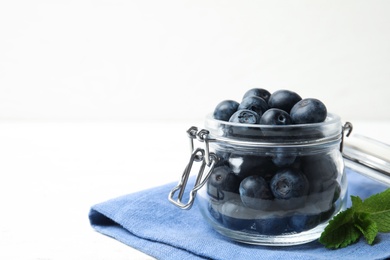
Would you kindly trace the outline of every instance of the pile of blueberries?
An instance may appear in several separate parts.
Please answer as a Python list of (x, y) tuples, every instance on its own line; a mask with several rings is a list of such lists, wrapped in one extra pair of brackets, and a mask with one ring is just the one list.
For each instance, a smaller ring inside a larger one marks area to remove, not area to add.
[(295, 92), (288, 90), (279, 90), (272, 93), (264, 89), (258, 88), (254, 88), (247, 91), (240, 103), (233, 100), (225, 100), (219, 103), (214, 110), (213, 117), (218, 120), (227, 121), (235, 123), (255, 124), (276, 125), (305, 124), (323, 122), (327, 116), (327, 110), (325, 105), (320, 100), (313, 98), (307, 98), (303, 99)]
[[(338, 150), (312, 154), (296, 154), (293, 150), (276, 148), (271, 152), (262, 154), (243, 151), (236, 149), (221, 149), (215, 151), (220, 159), (207, 181), (208, 211), (213, 220), (226, 228), (265, 235), (277, 235), (289, 233), (297, 233), (308, 230), (329, 219), (336, 211), (335, 203), (340, 196), (339, 174), (342, 170)], [(297, 93), (287, 90), (279, 90), (271, 94), (267, 90), (256, 88), (246, 92), (241, 103), (230, 100), (223, 101), (216, 106), (213, 117), (218, 120), (241, 124), (285, 125), (294, 124), (309, 124), (323, 122), (327, 116), (326, 106), (316, 98), (302, 99)]]

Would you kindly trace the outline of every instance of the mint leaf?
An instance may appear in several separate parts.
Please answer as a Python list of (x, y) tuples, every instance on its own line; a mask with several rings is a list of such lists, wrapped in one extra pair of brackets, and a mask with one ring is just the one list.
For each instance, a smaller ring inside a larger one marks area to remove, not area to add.
[(363, 204), (363, 202), (360, 197), (356, 196), (352, 196), (351, 194), (350, 198), (351, 197), (352, 204), (352, 208), (354, 208), (354, 211), (358, 211), (362, 208)]
[(364, 200), (356, 196), (351, 196), (352, 206), (346, 210), (336, 215), (329, 223), (320, 237), (319, 241), (328, 248), (338, 248), (345, 247), (357, 241), (363, 235), (370, 246), (374, 241), (378, 232), (390, 232), (390, 188), (382, 192), (374, 195)]
[(374, 195), (364, 200), (359, 210), (360, 211), (365, 212), (370, 214), (370, 218), (375, 221), (378, 227), (378, 232), (390, 232), (390, 189), (388, 189), (383, 192)]
[(356, 228), (358, 228), (365, 238), (368, 243), (368, 244), (372, 245), (373, 242), (378, 232), (378, 228), (376, 222), (372, 220), (370, 214), (366, 213), (355, 213), (354, 224)]
[(359, 229), (354, 224), (354, 209), (350, 208), (338, 214), (331, 220), (327, 226), (319, 239), (320, 243), (324, 244), (327, 248), (331, 248), (335, 249), (345, 247), (353, 243), (357, 242), (361, 235)]

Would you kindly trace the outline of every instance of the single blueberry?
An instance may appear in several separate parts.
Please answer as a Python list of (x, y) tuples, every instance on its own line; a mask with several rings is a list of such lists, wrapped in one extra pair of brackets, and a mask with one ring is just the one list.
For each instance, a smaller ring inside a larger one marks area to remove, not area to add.
[(210, 197), (215, 200), (227, 200), (233, 197), (238, 197), (240, 180), (231, 170), (228, 166), (221, 166), (214, 168), (207, 182), (207, 192)]
[(254, 209), (262, 210), (266, 210), (272, 207), (272, 202), (273, 196), (268, 184), (262, 177), (254, 175), (256, 176), (250, 176), (244, 179), (240, 184), (239, 191), (242, 203), (247, 207)]
[(309, 186), (306, 177), (302, 172), (297, 169), (293, 168), (283, 168), (279, 170), (271, 180), (270, 184), (271, 190), (275, 198), (285, 200), (301, 197), (307, 195)]
[(294, 124), (306, 124), (323, 122), (326, 119), (327, 115), (327, 109), (326, 107), (320, 100), (312, 98), (308, 98), (300, 101), (295, 104), (292, 108), (290, 112), (290, 115)]
[(288, 90), (278, 90), (271, 94), (271, 95), (268, 102), (269, 108), (276, 108), (281, 109), (287, 112), (288, 113), (290, 113), (291, 108), (298, 102), (303, 99), (298, 95), (298, 94), (292, 91)]
[(235, 101), (231, 100), (223, 100), (225, 101), (221, 101), (215, 108), (213, 113), (213, 117), (218, 120), (227, 121), (229, 121), (230, 117), (236, 112), (239, 105), (239, 103)]
[(290, 116), (286, 111), (279, 109), (275, 108), (271, 108), (264, 112), (260, 119), (260, 124), (269, 125), (288, 125), (292, 124), (292, 121)]
[(247, 124), (258, 124), (260, 117), (257, 113), (251, 110), (245, 109), (241, 110), (239, 110), (232, 115), (229, 120), (229, 122)]
[(267, 103), (271, 94), (268, 90), (261, 88), (253, 88), (249, 90), (244, 94), (243, 99), (250, 96), (257, 96), (263, 99), (264, 99)]
[(293, 165), (295, 161), (297, 156), (296, 157), (297, 152), (293, 150), (284, 148), (285, 147), (277, 147), (272, 153), (271, 155), (272, 161), (276, 166), (280, 167), (284, 167), (288, 166)]
[(339, 163), (340, 157), (341, 156), (339, 151), (329, 153), (323, 153), (304, 156), (301, 157), (301, 169), (307, 178), (309, 182), (310, 186), (310, 194), (314, 193), (326, 191), (329, 185), (327, 185), (328, 181), (336, 179), (341, 172), (343, 171), (343, 167), (342, 163)]
[(237, 110), (247, 109), (255, 112), (260, 116), (268, 109), (268, 105), (266, 101), (262, 98), (257, 96), (248, 96), (242, 100)]
[(321, 191), (318, 191), (309, 193), (306, 200), (308, 205), (315, 205), (314, 211), (319, 212), (325, 212), (327, 211), (335, 205), (333, 204), (341, 203), (337, 200), (341, 199), (340, 196), (341, 189), (339, 183), (335, 180), (331, 179), (333, 180), (329, 180), (323, 181), (319, 180), (319, 181), (324, 183), (323, 187), (325, 188)]

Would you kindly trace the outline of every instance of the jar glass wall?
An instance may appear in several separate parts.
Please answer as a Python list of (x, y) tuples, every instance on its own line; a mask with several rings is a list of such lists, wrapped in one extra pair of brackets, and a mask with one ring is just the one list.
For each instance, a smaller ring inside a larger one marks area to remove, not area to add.
[(216, 120), (210, 116), (206, 117), (205, 128), (208, 132), (210, 152), (216, 154), (219, 159), (204, 185), (198, 192), (197, 198), (199, 207), (206, 220), (220, 233), (234, 240), (247, 243), (254, 244), (282, 246), (306, 243), (317, 239), (330, 219), (341, 210), (345, 209), (347, 194), (347, 183), (344, 171), (344, 164), (340, 149), (342, 137), (342, 125), (340, 119), (337, 115), (329, 114), (325, 122), (305, 125), (275, 126), (237, 124)]

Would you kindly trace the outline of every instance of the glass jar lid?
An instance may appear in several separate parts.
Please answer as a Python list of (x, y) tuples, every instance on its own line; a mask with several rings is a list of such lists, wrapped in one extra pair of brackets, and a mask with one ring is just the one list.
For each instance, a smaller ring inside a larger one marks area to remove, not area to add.
[(345, 163), (346, 167), (351, 169), (370, 178), (390, 186), (390, 145), (383, 143), (379, 141), (362, 135), (357, 134), (353, 134), (344, 139), (343, 150), (343, 156), (345, 159)]

